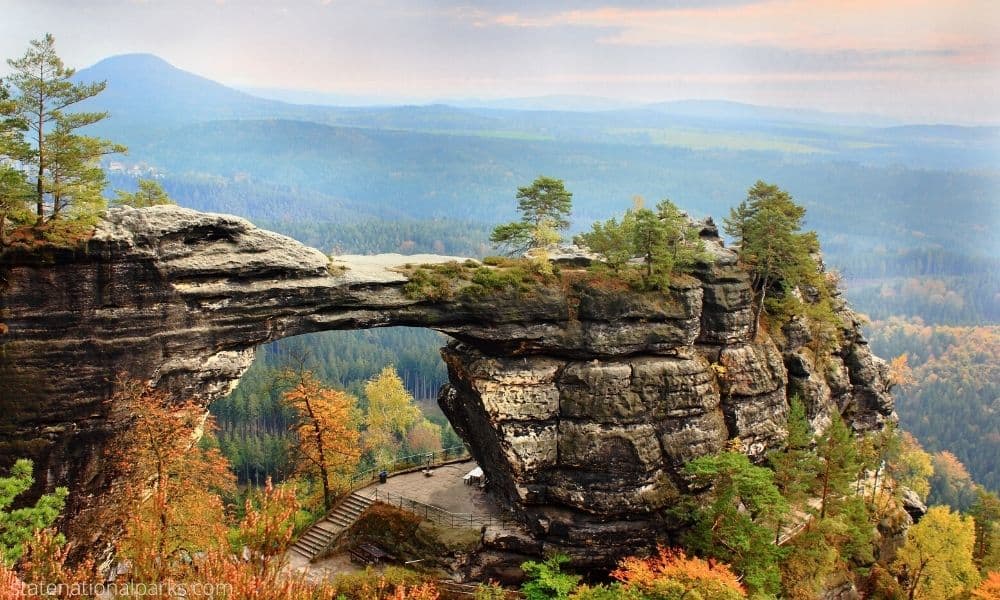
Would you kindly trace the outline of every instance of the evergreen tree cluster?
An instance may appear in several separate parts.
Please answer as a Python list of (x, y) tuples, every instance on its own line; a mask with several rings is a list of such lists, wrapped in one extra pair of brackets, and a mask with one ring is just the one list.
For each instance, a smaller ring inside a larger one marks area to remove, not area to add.
[(759, 328), (761, 315), (765, 310), (780, 324), (796, 314), (803, 314), (807, 309), (800, 300), (803, 295), (813, 296), (818, 301), (808, 303), (824, 313), (825, 320), (832, 321), (832, 311), (829, 306), (829, 288), (813, 255), (820, 250), (815, 231), (802, 232), (806, 209), (795, 202), (789, 193), (772, 184), (758, 181), (748, 190), (746, 198), (731, 210), (724, 222), (724, 231), (734, 239), (741, 263), (750, 271), (755, 295), (755, 309), (754, 332)]
[(20, 459), (14, 463), (8, 475), (0, 477), (0, 566), (13, 564), (22, 556), (25, 546), (36, 531), (50, 527), (63, 509), (68, 492), (66, 488), (57, 488), (54, 493), (44, 495), (33, 505), (15, 509), (11, 508), (16, 498), (30, 489), (34, 482), (32, 460)]
[(616, 276), (628, 278), (632, 269), (640, 274), (641, 288), (665, 290), (669, 287), (672, 275), (690, 272), (697, 263), (709, 260), (699, 236), (698, 230), (680, 210), (668, 198), (657, 204), (654, 210), (642, 206), (641, 198), (637, 198), (635, 207), (626, 211), (620, 222), (615, 218), (593, 224), (591, 231), (580, 235), (577, 240), (601, 256), (605, 264)]

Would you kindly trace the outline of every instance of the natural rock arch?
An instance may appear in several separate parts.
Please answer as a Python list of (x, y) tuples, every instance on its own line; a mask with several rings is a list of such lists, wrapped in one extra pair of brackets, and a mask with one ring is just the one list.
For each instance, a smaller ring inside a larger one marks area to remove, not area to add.
[(803, 350), (807, 334), (790, 336), (781, 350), (766, 334), (750, 341), (750, 288), (733, 252), (724, 248), (711, 221), (704, 223), (701, 235), (715, 260), (664, 293), (623, 292), (582, 285), (555, 285), (521, 293), (512, 291), (439, 300), (413, 299), (403, 291), (408, 279), (397, 266), (455, 259), (432, 256), (343, 257), (334, 264), (318, 251), (234, 217), (170, 207), (109, 210), (84, 250), (11, 250), (0, 256), (0, 319), (8, 328), (0, 340), (0, 468), (21, 456), (35, 457), (42, 487), (70, 484), (78, 508), (102, 483), (101, 451), (110, 428), (107, 403), (114, 374), (124, 371), (178, 395), (208, 402), (227, 393), (250, 364), (257, 344), (314, 331), (403, 325), (434, 328), (457, 340), (442, 351), (452, 382), (443, 388), (438, 402), (493, 482), (498, 496), (519, 514), (528, 534), (492, 540), (500, 552), (538, 553), (551, 546), (602, 566), (621, 554), (650, 546), (665, 526), (657, 514), (685, 489), (677, 471), (687, 460), (721, 449), (727, 440), (738, 436), (750, 453), (758, 456), (783, 442), (788, 388), (799, 389), (817, 423), (833, 410), (841, 410), (858, 430), (873, 429), (894, 416), (882, 362), (871, 355), (852, 315), (845, 307), (846, 342), (817, 370), (811, 353)]

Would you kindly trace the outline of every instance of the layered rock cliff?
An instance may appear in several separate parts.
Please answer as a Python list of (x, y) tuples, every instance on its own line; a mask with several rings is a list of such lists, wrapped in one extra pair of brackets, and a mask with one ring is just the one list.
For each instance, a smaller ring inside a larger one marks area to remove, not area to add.
[(497, 539), (494, 547), (536, 551), (554, 547), (596, 564), (651, 545), (669, 527), (661, 511), (687, 489), (678, 471), (687, 460), (716, 451), (736, 437), (752, 457), (783, 444), (789, 392), (801, 394), (817, 427), (836, 409), (859, 431), (877, 428), (894, 414), (883, 362), (872, 356), (850, 311), (841, 306), (843, 344), (818, 356), (807, 326), (793, 321), (776, 340), (763, 333), (751, 340), (750, 287), (732, 252), (723, 247), (710, 220), (701, 232), (714, 260), (700, 266), (694, 278), (679, 278), (667, 293), (641, 293), (591, 285), (586, 278), (566, 278), (527, 289), (451, 295), (433, 300), (407, 294), (407, 263), (445, 262), (453, 257), (416, 256), (340, 257), (335, 264), (321, 253), (235, 217), (205, 214), (176, 207), (110, 210), (84, 249), (9, 251), (0, 257), (0, 364), (0, 469), (22, 455), (36, 459), (41, 486), (70, 485), (75, 511), (103, 487), (102, 448), (112, 428), (109, 401), (115, 376), (121, 372), (206, 403), (226, 393), (250, 364), (257, 344), (313, 331), (406, 325), (434, 328), (455, 338), (443, 352), (451, 382), (440, 394), (441, 406), (487, 473), (495, 493), (519, 515), (527, 533), (516, 541)]

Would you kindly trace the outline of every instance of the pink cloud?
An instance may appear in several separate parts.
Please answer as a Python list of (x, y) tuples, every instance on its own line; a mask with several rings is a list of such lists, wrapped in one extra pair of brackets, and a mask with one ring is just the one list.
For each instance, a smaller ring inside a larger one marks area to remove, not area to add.
[(1000, 39), (1000, 3), (990, 0), (962, 0), (955, 2), (932, 0), (768, 0), (750, 5), (699, 8), (647, 9), (608, 7), (586, 10), (572, 10), (537, 16), (514, 13), (494, 14), (491, 21), (496, 26), (531, 28), (566, 27), (610, 29), (615, 31), (599, 38), (602, 43), (641, 46), (680, 45), (735, 45), (772, 46), (798, 50), (823, 51), (851, 49), (860, 51), (915, 50), (957, 50), (991, 48), (995, 57)]

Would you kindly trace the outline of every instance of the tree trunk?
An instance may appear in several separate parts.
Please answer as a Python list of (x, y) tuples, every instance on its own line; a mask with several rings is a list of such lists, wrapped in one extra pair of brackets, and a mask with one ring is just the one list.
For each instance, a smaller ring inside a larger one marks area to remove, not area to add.
[(759, 328), (759, 322), (764, 307), (764, 303), (766, 296), (768, 284), (768, 278), (765, 274), (762, 284), (760, 296), (758, 305), (755, 310), (754, 318), (752, 326), (752, 334), (751, 339), (755, 341)]
[(872, 496), (872, 505), (874, 506), (876, 501), (878, 489), (879, 481), (882, 469), (882, 463), (880, 462), (876, 469), (874, 474)]
[(821, 506), (820, 519), (826, 518), (825, 517), (827, 506), (827, 499), (829, 492), (830, 464), (828, 460), (824, 468), (823, 479), (823, 486), (821, 500)]
[(908, 600), (914, 600), (916, 591), (919, 585), (922, 572), (927, 564), (927, 560), (923, 560), (920, 565), (910, 584), (908, 595)]
[(7, 242), (6, 237), (6, 211), (2, 211), (0, 214), (0, 247), (6, 246)]
[(325, 511), (329, 511), (332, 507), (332, 502), (331, 491), (329, 485), (329, 479), (324, 446), (322, 438), (322, 431), (311, 407), (311, 403), (307, 401), (305, 405), (313, 426), (318, 458), (317, 465), (319, 469), (322, 481)]
[(40, 89), (38, 100), (38, 128), (37, 133), (38, 155), (38, 166), (36, 186), (36, 203), (37, 215), (36, 226), (40, 226), (44, 218), (44, 190), (43, 179), (45, 164), (44, 141), (44, 118), (45, 112), (44, 99)]

